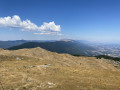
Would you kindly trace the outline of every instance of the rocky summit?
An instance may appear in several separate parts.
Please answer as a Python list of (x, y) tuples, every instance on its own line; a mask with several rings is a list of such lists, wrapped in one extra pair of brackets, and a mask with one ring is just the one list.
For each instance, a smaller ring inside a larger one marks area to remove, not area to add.
[(101, 58), (102, 59), (97, 59), (94, 57), (88, 57), (82, 56), (78, 57), (72, 56), (68, 54), (60, 54), (53, 52), (48, 51), (38, 47), (38, 48), (27, 49), (11, 50), (6, 50), (0, 49), (0, 90), (120, 90), (120, 66), (119, 62), (114, 61)]

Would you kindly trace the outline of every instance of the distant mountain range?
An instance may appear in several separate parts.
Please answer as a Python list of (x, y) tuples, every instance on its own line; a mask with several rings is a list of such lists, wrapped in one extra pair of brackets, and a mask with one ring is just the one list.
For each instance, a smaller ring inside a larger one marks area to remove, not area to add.
[(0, 48), (12, 50), (14, 50), (26, 48), (31, 48), (40, 47), (53, 52), (62, 53), (66, 53), (79, 56), (79, 55), (90, 56), (105, 55), (111, 56), (114, 57), (119, 57), (120, 59), (120, 44), (116, 44), (104, 43), (96, 43), (83, 40), (76, 40), (66, 39), (63, 39), (59, 40), (23, 40), (7, 41), (0, 41)]
[(14, 40), (12, 41), (0, 41), (0, 48), (4, 48), (5, 49), (15, 46), (20, 45), (27, 42), (52, 42), (56, 40)]
[(7, 49), (12, 50), (14, 50), (26, 48), (31, 48), (40, 47), (53, 52), (62, 53), (66, 53), (74, 55), (85, 55), (90, 56), (93, 54), (90, 52), (96, 49), (92, 47), (83, 42), (72, 40), (58, 40), (60, 41), (48, 42), (27, 42), (20, 45), (14, 46)]
[(4, 48), (4, 49), (15, 46), (22, 44), (28, 41), (24, 40), (16, 40), (14, 41), (0, 41), (0, 48)]

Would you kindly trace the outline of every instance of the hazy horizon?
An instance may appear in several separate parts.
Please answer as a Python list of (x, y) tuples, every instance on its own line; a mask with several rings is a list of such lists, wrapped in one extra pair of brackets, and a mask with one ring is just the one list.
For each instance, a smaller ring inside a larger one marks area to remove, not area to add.
[[(69, 39), (71, 40), (81, 41), (85, 41), (93, 43), (98, 43), (111, 44), (120, 44), (120, 41), (112, 41), (108, 40), (110, 41), (97, 40), (89, 40), (75, 39)], [(18, 41), (16, 40), (20, 41), (19, 40), (32, 41), (40, 41), (38, 40), (43, 41), (58, 41), (62, 39), (67, 39), (69, 38), (62, 38), (60, 39), (52, 39), (54, 40), (48, 39), (35, 39), (37, 40), (33, 39), (21, 39), (7, 40), (0, 40), (1, 41)]]

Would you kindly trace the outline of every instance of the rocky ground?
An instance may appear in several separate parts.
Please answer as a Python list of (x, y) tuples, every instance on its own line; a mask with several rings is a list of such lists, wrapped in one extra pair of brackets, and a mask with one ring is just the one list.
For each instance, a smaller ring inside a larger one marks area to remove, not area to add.
[(120, 90), (120, 66), (118, 62), (102, 59), (97, 59), (94, 57), (76, 57), (66, 54), (60, 54), (48, 51), (41, 48), (34, 48), (32, 49), (26, 49), (14, 50), (12, 51), (0, 49), (0, 90)]

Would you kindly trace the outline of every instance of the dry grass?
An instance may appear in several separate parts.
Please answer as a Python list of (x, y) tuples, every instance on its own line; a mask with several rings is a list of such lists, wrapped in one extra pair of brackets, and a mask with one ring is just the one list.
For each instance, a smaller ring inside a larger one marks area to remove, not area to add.
[[(53, 90), (120, 90), (120, 72), (119, 68), (114, 67), (114, 66), (111, 62), (111, 61), (100, 59), (101, 60), (96, 59), (93, 57), (74, 57), (70, 55), (66, 54), (59, 54), (50, 52), (40, 48), (36, 48), (32, 49), (25, 49), (13, 51), (0, 50), (0, 81), (1, 81), (4, 88), (4, 90)], [(0, 85), (0, 90), (2, 90), (2, 88)]]

